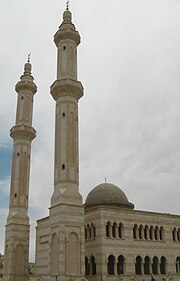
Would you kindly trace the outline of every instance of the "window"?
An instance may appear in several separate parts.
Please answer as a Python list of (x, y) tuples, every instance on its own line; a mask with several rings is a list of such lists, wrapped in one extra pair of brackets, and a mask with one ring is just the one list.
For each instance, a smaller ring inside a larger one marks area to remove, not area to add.
[(122, 223), (120, 223), (118, 227), (118, 234), (119, 238), (123, 238), (124, 236), (124, 228)]
[(176, 260), (176, 273), (178, 273), (179, 275), (180, 271), (180, 257), (177, 257)]
[(90, 273), (90, 266), (88, 262), (88, 258), (86, 256), (85, 258), (85, 275), (89, 275)]
[(107, 270), (108, 275), (114, 275), (115, 274), (114, 271), (114, 267), (115, 257), (112, 255), (111, 255), (108, 257)]
[(163, 255), (161, 258), (160, 269), (160, 273), (162, 274), (166, 274), (166, 259)]
[(158, 274), (158, 259), (156, 255), (155, 257), (153, 257), (152, 269), (152, 273), (154, 274)]
[(90, 259), (91, 263), (91, 273), (92, 275), (96, 275), (96, 266), (95, 257), (93, 256), (92, 255)]
[(144, 260), (144, 274), (150, 274), (150, 260), (149, 256), (146, 256)]
[(107, 222), (106, 227), (106, 237), (110, 237), (110, 226), (111, 226), (110, 222)]
[(118, 275), (123, 274), (124, 274), (124, 258), (121, 254), (118, 258), (117, 269), (117, 273)]
[(142, 262), (142, 258), (139, 256), (137, 256), (136, 259), (135, 268), (135, 272), (137, 275), (141, 275), (142, 273), (142, 268), (141, 270)]

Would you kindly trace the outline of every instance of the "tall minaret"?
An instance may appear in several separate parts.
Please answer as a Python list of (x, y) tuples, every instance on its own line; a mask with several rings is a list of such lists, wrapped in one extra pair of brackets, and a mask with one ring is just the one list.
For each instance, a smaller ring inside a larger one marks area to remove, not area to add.
[[(83, 95), (83, 88), (81, 82), (77, 81), (77, 47), (80, 43), (80, 36), (71, 20), (71, 13), (67, 7), (67, 8), (63, 15), (63, 21), (54, 37), (54, 41), (57, 47), (57, 79), (51, 87), (51, 93), (56, 103), (55, 138), (55, 156), (54, 179), (54, 191), (51, 202), (52, 206), (56, 205), (64, 200), (71, 204), (72, 202), (72, 192), (78, 194), (79, 176), (79, 163), (78, 140), (78, 101)], [(71, 193), (67, 201), (65, 193)]]
[(28, 206), (29, 186), (30, 164), (31, 142), (36, 136), (36, 132), (32, 126), (33, 104), (33, 97), (37, 90), (35, 83), (33, 81), (34, 79), (31, 74), (31, 65), (28, 57), (28, 61), (24, 67), (24, 72), (19, 81), (16, 85), (15, 89), (18, 95), (16, 119), (16, 124), (10, 131), (10, 136), (14, 139), (13, 152), (11, 182), (9, 206), (9, 214), (7, 220), (5, 239), (5, 256), (3, 280), (8, 281), (22, 281), (26, 280), (27, 276), (29, 249), (29, 227)]
[(79, 192), (79, 163), (78, 140), (78, 101), (83, 95), (83, 88), (81, 82), (77, 81), (77, 47), (80, 43), (80, 36), (71, 19), (72, 16), (67, 5), (67, 7), (63, 14), (63, 21), (55, 35), (54, 40), (57, 47), (57, 79), (51, 87), (51, 94), (56, 102), (55, 131), (55, 144), (54, 189), (51, 199), (51, 206), (49, 209), (49, 216), (41, 219), (37, 221), (36, 246), (36, 274), (46, 281), (69, 281), (80, 281), (84, 280), (84, 262), (85, 258), (84, 247), (84, 208), (82, 202), (82, 198)]

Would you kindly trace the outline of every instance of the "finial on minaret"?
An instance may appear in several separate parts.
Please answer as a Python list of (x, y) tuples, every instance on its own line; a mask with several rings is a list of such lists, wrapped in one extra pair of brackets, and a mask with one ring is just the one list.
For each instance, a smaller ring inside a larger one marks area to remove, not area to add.
[(105, 176), (105, 178), (105, 184), (107, 181)]
[(66, 9), (68, 12), (69, 8), (69, 1), (70, 0), (66, 1)]
[(30, 63), (30, 59), (31, 53), (28, 54), (28, 58), (27, 62)]

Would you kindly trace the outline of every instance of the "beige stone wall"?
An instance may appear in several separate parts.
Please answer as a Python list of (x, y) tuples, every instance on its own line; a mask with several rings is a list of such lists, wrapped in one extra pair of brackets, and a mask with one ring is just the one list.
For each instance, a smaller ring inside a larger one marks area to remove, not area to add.
[(37, 276), (41, 276), (45, 280), (55, 280), (55, 277), (58, 276), (59, 280), (69, 280), (70, 276), (73, 277), (80, 277), (84, 275), (84, 210), (83, 206), (71, 205), (66, 205), (62, 204), (57, 206), (50, 209), (50, 216), (38, 221), (37, 230), (36, 255), (36, 272)]
[[(139, 256), (142, 258), (142, 274), (145, 278), (143, 265), (145, 257), (148, 256), (152, 262), (154, 256), (157, 256), (159, 260), (164, 256), (167, 262), (166, 267), (167, 274), (176, 274), (176, 259), (180, 254), (180, 241), (173, 241), (172, 231), (174, 227), (180, 228), (180, 216), (141, 211), (120, 209), (116, 207), (106, 207), (100, 206), (98, 207), (90, 208), (85, 210), (85, 225), (86, 231), (85, 250), (85, 254), (90, 262), (92, 256), (95, 256), (96, 266), (96, 278), (100, 279), (103, 278), (113, 279), (118, 275), (117, 268), (118, 258), (121, 254), (124, 258), (124, 272), (121, 276), (131, 275), (135, 274), (135, 267), (136, 257)], [(110, 255), (114, 256), (114, 275), (110, 276), (107, 273), (107, 268), (108, 258)], [(144, 236), (145, 228), (149, 227), (154, 227), (154, 232), (157, 226), (158, 228), (155, 237), (152, 237)], [(93, 224), (95, 228), (96, 237), (88, 237), (87, 228)], [(119, 236), (118, 230), (112, 230), (113, 223), (122, 224), (123, 230), (121, 234), (121, 239)], [(138, 235), (136, 240), (133, 236), (133, 229), (134, 225), (138, 225)], [(106, 228), (107, 222), (111, 223), (109, 237), (107, 237)], [(93, 279), (92, 273), (90, 269), (90, 275), (87, 276), (88, 279)], [(139, 228), (142, 229), (141, 235), (139, 239)], [(163, 230), (160, 235), (160, 229)], [(151, 270), (151, 264), (150, 266), (150, 272)]]

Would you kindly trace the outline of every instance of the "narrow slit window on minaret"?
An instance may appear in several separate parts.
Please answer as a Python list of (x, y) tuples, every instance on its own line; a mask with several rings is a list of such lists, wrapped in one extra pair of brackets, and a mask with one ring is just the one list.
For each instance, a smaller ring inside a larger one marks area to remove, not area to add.
[(24, 97), (22, 95), (21, 99), (22, 101)]
[(62, 170), (65, 170), (65, 164), (62, 164)]
[(17, 156), (19, 156), (19, 152), (18, 151)]
[(17, 194), (15, 192), (14, 197), (17, 198)]
[(63, 46), (63, 50), (66, 50), (66, 46)]
[(65, 117), (65, 112), (63, 112), (62, 115), (62, 117)]

